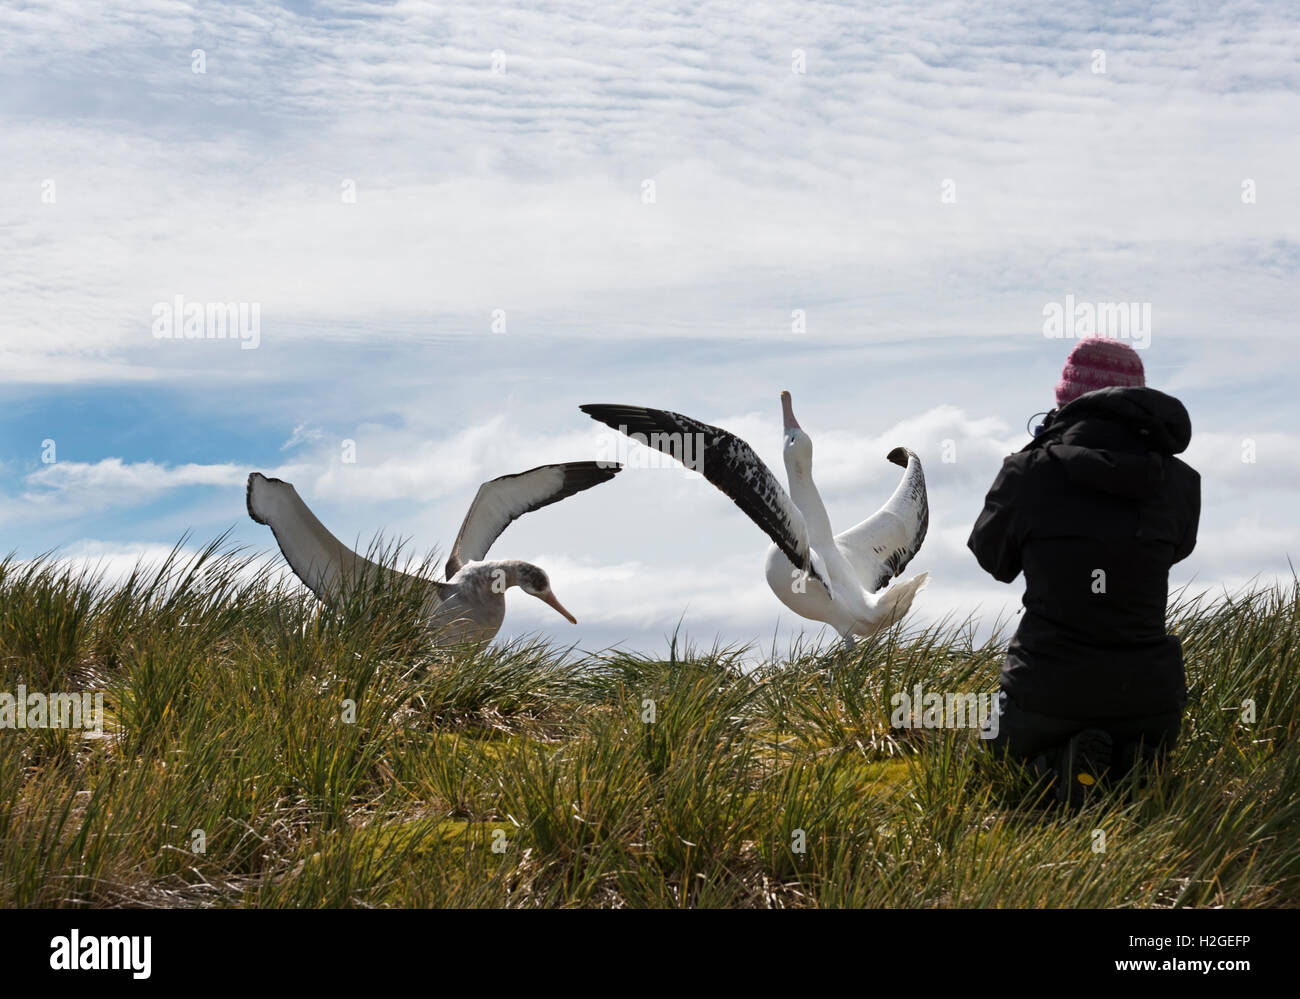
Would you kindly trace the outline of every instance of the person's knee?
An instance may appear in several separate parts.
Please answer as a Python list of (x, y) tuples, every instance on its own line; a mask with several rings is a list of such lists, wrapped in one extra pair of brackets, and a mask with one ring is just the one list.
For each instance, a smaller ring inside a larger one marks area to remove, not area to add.
[(1174, 713), (1144, 722), (1136, 726), (1129, 725), (1120, 727), (1113, 735), (1116, 744), (1114, 769), (1116, 776), (1124, 776), (1135, 769), (1163, 765), (1177, 741), (1181, 726), (1182, 710)]
[(1000, 691), (995, 701), (995, 706), (983, 733), (991, 747), (997, 754), (1030, 766), (1040, 755), (1050, 755), (1068, 740), (1073, 731), (1069, 722), (1027, 711), (1005, 691)]

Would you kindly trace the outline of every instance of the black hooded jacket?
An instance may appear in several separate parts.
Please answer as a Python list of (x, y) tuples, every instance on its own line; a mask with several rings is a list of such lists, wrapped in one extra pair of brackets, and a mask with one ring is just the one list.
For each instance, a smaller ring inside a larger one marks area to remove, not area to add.
[(1001, 678), (1002, 689), (1027, 710), (1068, 719), (1108, 719), (1143, 716), (1177, 710), (1187, 700), (1181, 646), (1165, 629), (1169, 568), (1194, 550), (1200, 510), (1200, 475), (1175, 455), (1187, 449), (1192, 430), (1186, 409), (1177, 399), (1147, 387), (1117, 387), (1088, 392), (1049, 416), (1038, 436), (1019, 452), (1006, 458), (967, 543), (982, 567), (1000, 581), (1009, 582), (1025, 571), (1024, 616), (1009, 646)]

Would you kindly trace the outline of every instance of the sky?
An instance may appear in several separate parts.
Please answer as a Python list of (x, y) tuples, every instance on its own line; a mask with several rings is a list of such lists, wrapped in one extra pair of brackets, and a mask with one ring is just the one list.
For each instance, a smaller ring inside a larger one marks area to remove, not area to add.
[[(1170, 584), (1213, 595), (1291, 575), (1300, 552), (1297, 307), (1300, 303), (1300, 9), (1277, 3), (567, 3), (217, 3), (49, 1), (0, 5), (0, 550), (26, 559), (47, 551), (117, 574), (187, 538), (190, 549), (230, 528), (233, 542), (278, 557), (270, 531), (247, 518), (242, 490), (252, 469), (289, 480), (334, 534), (364, 547), (376, 534), (446, 553), (479, 482), (540, 464), (608, 455), (613, 433), (577, 411), (587, 402), (631, 403), (681, 411), (742, 435), (780, 476), (781, 389), (814, 442), (814, 474), (837, 530), (874, 512), (899, 479), (884, 455), (897, 444), (918, 452), (927, 471), (932, 526), (908, 572), (931, 573), (908, 623), (1012, 620), (1024, 588), (983, 575), (964, 544), (1003, 456), (1024, 445), (1029, 417), (1053, 406), (1053, 387), (1081, 325), (1047, 336), (1053, 306), (1135, 304), (1150, 321), (1127, 331), (1153, 386), (1181, 398), (1193, 417), (1189, 461), (1204, 477), (1200, 542)], [(676, 628), (701, 646), (834, 638), (785, 611), (763, 581), (767, 538), (707, 482), (677, 467), (642, 468), (514, 523), (490, 552), (541, 564), (578, 626), (514, 590), (501, 637), (539, 634), (584, 649), (663, 651)], [(178, 302), (244, 306), (240, 337), (163, 337)]]

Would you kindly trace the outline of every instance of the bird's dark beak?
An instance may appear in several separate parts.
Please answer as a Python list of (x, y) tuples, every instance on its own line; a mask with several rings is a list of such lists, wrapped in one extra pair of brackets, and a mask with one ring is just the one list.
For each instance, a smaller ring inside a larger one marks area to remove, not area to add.
[(577, 624), (576, 620), (562, 605), (552, 591), (548, 589), (544, 594), (538, 595), (539, 599), (551, 606), (559, 613), (573, 624)]
[(782, 391), (780, 396), (783, 410), (784, 430), (801, 429), (797, 421), (794, 416), (792, 408), (792, 399), (789, 391)]

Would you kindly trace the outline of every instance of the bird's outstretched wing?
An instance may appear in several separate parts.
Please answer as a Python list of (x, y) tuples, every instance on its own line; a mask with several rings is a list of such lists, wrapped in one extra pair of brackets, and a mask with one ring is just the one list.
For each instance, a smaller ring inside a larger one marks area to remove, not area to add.
[(744, 440), (722, 429), (674, 412), (641, 407), (612, 404), (589, 404), (578, 407), (594, 419), (668, 455), (701, 474), (736, 503), (745, 514), (766, 533), (793, 565), (809, 572), (813, 578), (825, 583), (813, 567), (808, 535), (804, 519), (778, 480)]
[(498, 477), (481, 485), (465, 517), (446, 564), (446, 577), (450, 580), (465, 563), (483, 559), (496, 539), (517, 518), (611, 479), (623, 466), (612, 462), (582, 461), (540, 466), (527, 471)]
[(836, 536), (836, 543), (854, 570), (867, 592), (875, 592), (901, 573), (923, 544), (928, 527), (928, 503), (924, 473), (917, 454), (898, 446), (887, 456), (891, 462), (905, 467), (903, 478), (889, 500), (876, 512), (860, 523)]
[(246, 501), (249, 515), (256, 522), (270, 527), (287, 562), (297, 576), (319, 599), (326, 601), (365, 581), (382, 580), (388, 583), (403, 583), (416, 587), (436, 602), (446, 595), (440, 583), (375, 563), (351, 550), (330, 533), (300, 498), (291, 483), (254, 472), (247, 478)]

